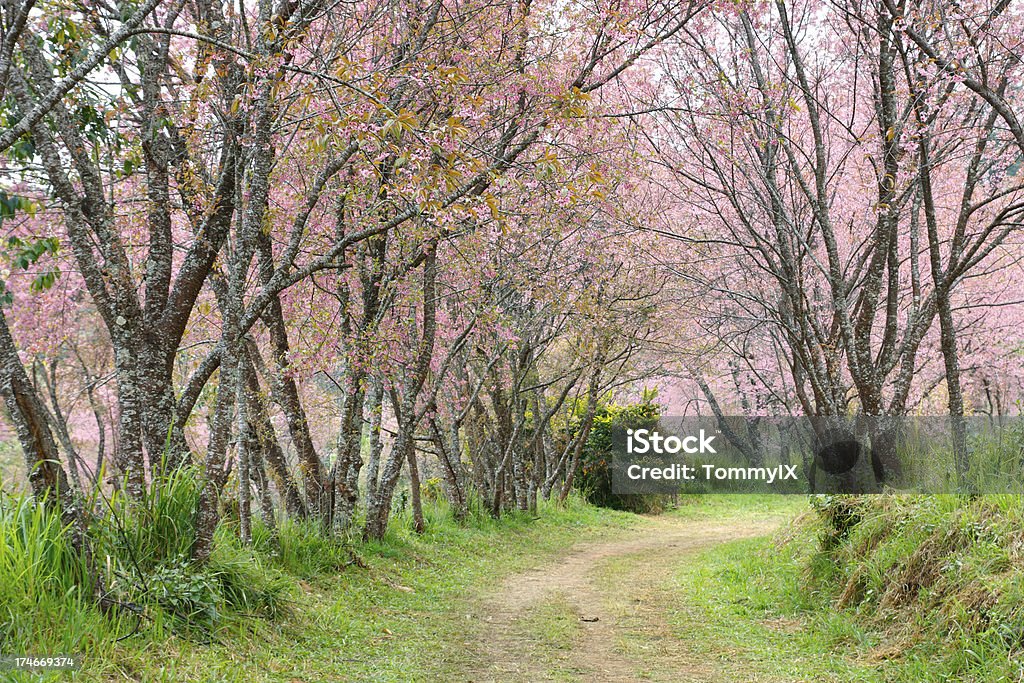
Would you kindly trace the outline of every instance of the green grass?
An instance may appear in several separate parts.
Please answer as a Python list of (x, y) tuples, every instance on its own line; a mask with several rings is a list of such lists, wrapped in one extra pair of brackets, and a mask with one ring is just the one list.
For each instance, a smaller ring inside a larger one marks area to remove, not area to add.
[(582, 634), (581, 616), (564, 593), (555, 593), (533, 608), (522, 618), (517, 621), (514, 626), (517, 631), (526, 634), (531, 642), (530, 655), (536, 664), (543, 668), (547, 677), (553, 680), (579, 680), (579, 672), (571, 659), (573, 650)]
[[(141, 617), (123, 608), (105, 616), (91, 599), (58, 523), (40, 507), (8, 495), (0, 509), (0, 652), (11, 654), (80, 654), (83, 669), (69, 678), (81, 681), (323, 681), (327, 680), (452, 681), (480, 667), (481, 599), (506, 576), (552, 559), (580, 540), (624, 538), (641, 523), (635, 515), (595, 508), (572, 497), (566, 506), (544, 505), (537, 516), (510, 515), (498, 520), (477, 513), (459, 525), (440, 500), (427, 503), (427, 533), (416, 535), (401, 512), (383, 541), (342, 543), (323, 537), (314, 525), (283, 524), (276, 539), (257, 524), (252, 548), (239, 545), (230, 518), (219, 528), (211, 564), (196, 569), (181, 554), (189, 532), (190, 506), (156, 495), (141, 510), (123, 509), (119, 524), (100, 520), (94, 530), (112, 594), (137, 606)], [(667, 563), (635, 587), (646, 606), (633, 621), (655, 614), (657, 624), (627, 622), (622, 652), (639, 662), (652, 647), (686, 659), (695, 670), (743, 672), (758, 681), (1019, 681), (1024, 633), (1024, 506), (1018, 498), (995, 496), (967, 499), (952, 496), (822, 498), (808, 511), (806, 497), (684, 496), (671, 514), (694, 520), (732, 520), (803, 516), (776, 538), (730, 542), (684, 558), (659, 560), (655, 548), (645, 561)], [(570, 601), (556, 595), (520, 619), (514, 628), (530, 636), (546, 670), (555, 678), (579, 677), (570, 654), (582, 627)], [(621, 587), (637, 566), (629, 555), (606, 561), (598, 581)], [(134, 585), (124, 556), (128, 547), (150, 581), (144, 590)], [(195, 495), (187, 478), (161, 483), (183, 500)], [(13, 681), (62, 680), (69, 675), (21, 675)], [(632, 603), (611, 604), (610, 609), (629, 615)]]
[(751, 680), (865, 681), (876, 680), (870, 667), (857, 665), (857, 659), (871, 643), (869, 637), (851, 616), (834, 611), (805, 589), (800, 561), (789, 553), (777, 554), (770, 540), (758, 539), (733, 542), (713, 549), (686, 563), (676, 574), (673, 590), (675, 606), (667, 612), (673, 635), (686, 642), (695, 657), (712, 665), (725, 664), (730, 671), (770, 672), (770, 677)]
[(751, 519), (764, 519), (768, 517), (787, 519), (806, 511), (809, 497), (802, 495), (763, 494), (740, 493), (736, 494), (715, 493), (713, 494), (685, 494), (677, 497), (675, 506), (669, 509), (666, 513), (691, 519), (711, 519), (726, 517), (736, 520)]
[(569, 649), (581, 630), (580, 617), (564, 594), (559, 593), (546, 600), (521, 621), (523, 630), (531, 634), (539, 646), (544, 650), (556, 651)]
[[(1024, 675), (1021, 652), (1024, 645), (1024, 506), (1019, 498), (998, 495), (966, 500), (955, 496), (821, 498), (818, 512), (808, 514), (779, 538), (736, 542), (714, 548), (679, 568), (673, 591), (676, 607), (669, 618), (674, 632), (710, 660), (729, 658), (731, 670), (770, 671), (774, 680), (923, 682), (928, 681), (1020, 681)], [(835, 508), (844, 506), (852, 505), (852, 517), (837, 515)], [(845, 534), (837, 530), (837, 516), (847, 520)]]
[[(166, 596), (150, 587), (144, 618), (103, 616), (84, 596), (39, 589), (18, 603), (16, 590), (6, 591), (0, 599), (0, 614), (14, 614), (13, 624), (22, 629), (3, 632), (2, 652), (73, 653), (81, 655), (82, 669), (71, 677), (81, 681), (282, 681), (371, 680), (378, 681), (443, 680), (470, 665), (479, 654), (473, 649), (479, 614), (474, 611), (474, 596), (494, 586), (501, 577), (565, 550), (583, 536), (590, 538), (624, 533), (637, 519), (629, 514), (597, 509), (572, 498), (564, 508), (545, 504), (537, 518), (514, 514), (499, 520), (477, 516), (457, 525), (442, 502), (427, 505), (427, 533), (417, 536), (401, 514), (383, 541), (343, 545), (321, 538), (311, 526), (289, 525), (280, 529), (280, 545), (275, 547), (265, 529), (256, 529), (254, 548), (243, 548), (235, 541), (230, 523), (219, 528), (213, 560), (204, 572), (175, 571), (175, 561), (156, 558), (148, 566), (162, 568), (170, 588)], [(185, 628), (179, 616), (191, 609), (172, 591), (178, 582), (198, 591), (195, 605), (207, 605), (204, 585), (192, 585), (209, 581), (218, 614), (199, 629)], [(45, 566), (62, 560), (54, 556), (36, 564), (32, 572), (45, 579)], [(168, 541), (165, 554), (172, 554), (177, 541)], [(26, 673), (16, 680), (41, 680)], [(33, 557), (19, 551), (8, 556)]]

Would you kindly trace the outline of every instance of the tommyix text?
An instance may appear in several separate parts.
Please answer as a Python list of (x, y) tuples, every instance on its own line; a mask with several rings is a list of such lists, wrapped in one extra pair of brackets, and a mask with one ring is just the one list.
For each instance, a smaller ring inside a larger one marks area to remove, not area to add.
[[(701, 478), (707, 481), (757, 481), (769, 484), (777, 482), (798, 479), (796, 466), (784, 464), (771, 467), (728, 467), (711, 464), (698, 465), (679, 463), (653, 467), (634, 463), (625, 468), (627, 477), (634, 481), (694, 481)], [(653, 430), (641, 429), (637, 430), (629, 429), (627, 433), (626, 450), (628, 455), (676, 455), (683, 453), (692, 455), (707, 454), (718, 454), (713, 443), (717, 435), (709, 435), (702, 428), (697, 434), (681, 437), (673, 435), (665, 437)]]

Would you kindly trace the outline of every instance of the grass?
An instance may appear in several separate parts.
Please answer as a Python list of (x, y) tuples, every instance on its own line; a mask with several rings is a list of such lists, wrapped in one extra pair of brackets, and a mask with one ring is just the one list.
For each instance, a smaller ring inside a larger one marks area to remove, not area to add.
[(516, 630), (529, 636), (530, 644), (530, 655), (545, 671), (547, 678), (558, 681), (579, 680), (579, 672), (571, 660), (572, 652), (577, 645), (582, 633), (581, 617), (565, 594), (557, 593), (542, 602), (515, 623)]
[[(560, 552), (584, 535), (590, 538), (624, 533), (636, 518), (629, 514), (597, 509), (572, 498), (564, 508), (546, 504), (537, 517), (511, 515), (499, 520), (476, 515), (460, 526), (441, 502), (427, 505), (427, 532), (420, 536), (411, 531), (409, 521), (399, 514), (384, 541), (343, 545), (321, 538), (313, 529), (300, 524), (282, 527), (276, 547), (265, 529), (256, 529), (253, 548), (242, 548), (235, 540), (229, 523), (220, 528), (210, 569), (197, 575), (174, 560), (177, 537), (150, 563), (169, 585), (165, 595), (150, 585), (143, 617), (106, 617), (80, 594), (63, 594), (56, 584), (26, 592), (21, 586), (0, 596), (0, 651), (8, 653), (73, 653), (81, 655), (82, 669), (69, 677), (81, 681), (279, 681), (372, 680), (377, 681), (444, 680), (463, 670), (479, 655), (472, 644), (479, 628), (472, 598), (502, 577)], [(13, 546), (7, 556), (29, 558), (35, 580), (50, 581), (60, 571), (43, 571), (60, 556), (40, 562)], [(184, 627), (180, 615), (211, 603), (217, 612), (214, 619), (193, 613), (189, 621), (205, 621), (201, 630)], [(14, 680), (60, 680), (68, 674), (15, 674)], [(198, 594), (192, 605), (182, 598), (182, 585)], [(4, 539), (16, 537), (12, 528), (3, 530)], [(39, 546), (60, 547), (52, 538)]]
[[(341, 543), (323, 537), (315, 527), (299, 523), (283, 524), (276, 539), (258, 524), (251, 548), (238, 544), (230, 519), (218, 531), (212, 563), (198, 570), (180, 556), (188, 535), (189, 506), (155, 495), (142, 510), (123, 509), (119, 526), (106, 521), (93, 530), (107, 566), (108, 590), (136, 608), (105, 615), (74, 586), (85, 583), (53, 517), (25, 500), (7, 496), (0, 503), (0, 653), (81, 655), (82, 670), (74, 674), (16, 675), (11, 680), (284, 682), (338, 680), (411, 681), (460, 680), (481, 661), (481, 598), (504, 577), (560, 555), (580, 539), (622, 539), (641, 524), (635, 515), (592, 507), (573, 497), (566, 506), (544, 505), (537, 516), (510, 515), (498, 520), (477, 513), (458, 525), (441, 500), (427, 503), (427, 533), (415, 535), (405, 514), (399, 513), (383, 541)], [(692, 554), (666, 555), (653, 546), (644, 554), (607, 558), (595, 575), (609, 608), (619, 616), (620, 652), (642, 665), (651, 655), (712, 677), (723, 671), (742, 672), (755, 681), (1019, 681), (1022, 677), (1021, 653), (1024, 643), (1024, 502), (1008, 496), (821, 497), (810, 511), (803, 496), (684, 496), (671, 514), (691, 520), (800, 518), (776, 538), (735, 541)], [(518, 620), (516, 630), (529, 636), (540, 663), (554, 679), (578, 679), (574, 656), (582, 628), (570, 597), (556, 593)], [(133, 555), (149, 580), (144, 590), (134, 584), (123, 554), (137, 542), (146, 549)], [(162, 483), (186, 499), (195, 494), (188, 479)], [(657, 679), (661, 665), (653, 659), (640, 673)]]
[(809, 513), (779, 538), (741, 541), (717, 547), (678, 567), (672, 590), (675, 607), (668, 616), (673, 633), (709, 660), (729, 658), (731, 670), (772, 672), (765, 680), (926, 682), (931, 681), (1019, 681), (1023, 679), (1022, 648), (1024, 640), (1024, 507), (1018, 497), (989, 496), (967, 499), (954, 496), (868, 497), (819, 499), (817, 513)]
[(735, 520), (754, 519), (763, 520), (768, 517), (788, 519), (806, 511), (808, 498), (802, 495), (759, 494), (743, 493), (735, 494), (715, 493), (713, 494), (693, 494), (677, 496), (676, 505), (667, 513), (689, 519), (711, 519), (726, 517)]
[(809, 595), (801, 580), (803, 574), (799, 562), (775, 555), (770, 541), (757, 539), (733, 542), (710, 550), (684, 565), (676, 574), (673, 584), (674, 606), (667, 615), (672, 634), (679, 639), (685, 639), (694, 657), (712, 664), (725, 663), (730, 670), (766, 672), (770, 677), (751, 680), (810, 681), (874, 681), (872, 668), (857, 665), (857, 656), (871, 643), (863, 628), (850, 616), (832, 610)]

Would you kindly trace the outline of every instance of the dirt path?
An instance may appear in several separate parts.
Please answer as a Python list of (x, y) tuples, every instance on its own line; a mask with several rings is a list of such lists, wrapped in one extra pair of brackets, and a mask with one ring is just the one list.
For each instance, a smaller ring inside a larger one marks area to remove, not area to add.
[(734, 680), (719, 668), (687, 656), (685, 644), (671, 633), (663, 619), (674, 570), (689, 555), (723, 542), (769, 534), (780, 524), (781, 517), (688, 520), (669, 515), (645, 520), (644, 525), (627, 538), (578, 545), (557, 562), (511, 577), (485, 600), (481, 614), (486, 625), (480, 644), (486, 656), (469, 678), (476, 682), (594, 681), (617, 683), (631, 681), (705, 681)]

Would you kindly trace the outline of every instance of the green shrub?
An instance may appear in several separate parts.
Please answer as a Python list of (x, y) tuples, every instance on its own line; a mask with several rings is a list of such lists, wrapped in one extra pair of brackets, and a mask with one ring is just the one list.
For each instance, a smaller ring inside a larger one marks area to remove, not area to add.
[(154, 602), (175, 618), (186, 628), (210, 628), (216, 624), (219, 616), (218, 606), (223, 602), (216, 580), (209, 571), (194, 567), (187, 556), (179, 555), (162, 562), (153, 569), (147, 578), (144, 597)]
[(580, 470), (575, 480), (575, 486), (582, 491), (587, 501), (598, 506), (641, 513), (658, 512), (663, 509), (665, 496), (649, 494), (639, 495), (622, 495), (614, 492), (612, 479), (613, 431), (620, 429), (651, 429), (656, 426), (660, 415), (660, 407), (654, 402), (656, 391), (645, 391), (638, 403), (620, 405), (607, 401), (601, 401), (596, 410), (592, 426), (581, 456)]

